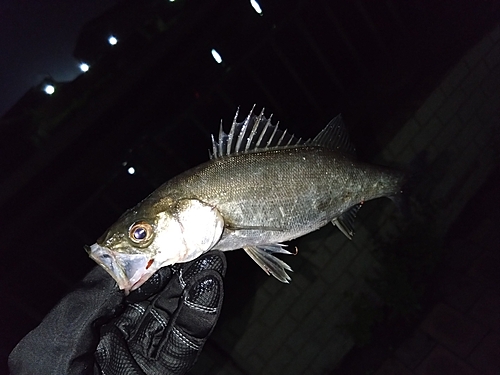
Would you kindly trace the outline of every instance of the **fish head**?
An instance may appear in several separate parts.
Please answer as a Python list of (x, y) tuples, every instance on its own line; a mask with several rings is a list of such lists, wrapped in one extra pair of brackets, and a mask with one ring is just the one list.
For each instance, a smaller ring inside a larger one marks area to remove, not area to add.
[(154, 204), (144, 201), (134, 208), (126, 212), (91, 246), (87, 248), (90, 257), (108, 272), (126, 294), (138, 288), (145, 282), (160, 268), (177, 263), (187, 262), (196, 258), (213, 247), (220, 239), (224, 226), (224, 221), (217, 209), (196, 199), (183, 199), (173, 202), (172, 201), (162, 204)]

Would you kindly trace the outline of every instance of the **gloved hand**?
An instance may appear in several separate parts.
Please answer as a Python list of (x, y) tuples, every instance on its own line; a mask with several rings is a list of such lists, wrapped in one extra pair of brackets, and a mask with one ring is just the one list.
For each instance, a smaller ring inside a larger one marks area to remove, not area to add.
[(184, 374), (192, 366), (216, 323), (221, 310), (223, 294), (222, 278), (226, 268), (225, 256), (220, 251), (210, 251), (191, 262), (162, 268), (142, 286), (124, 299), (123, 292), (119, 291), (113, 279), (100, 267), (93, 269), (84, 279), (76, 290), (66, 296), (47, 316), (40, 325), (23, 338), (10, 355), (9, 364), (12, 375), (25, 374), (160, 374)]

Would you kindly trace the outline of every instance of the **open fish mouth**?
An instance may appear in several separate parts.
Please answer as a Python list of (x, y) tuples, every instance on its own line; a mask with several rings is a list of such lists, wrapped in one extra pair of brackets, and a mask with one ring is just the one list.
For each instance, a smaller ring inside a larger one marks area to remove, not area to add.
[(108, 272), (117, 283), (120, 289), (124, 290), (125, 294), (128, 295), (130, 291), (138, 288), (150, 277), (152, 273), (149, 267), (153, 261), (143, 254), (123, 254), (113, 251), (106, 247), (101, 246), (96, 243), (91, 246), (86, 246), (86, 250), (91, 258)]

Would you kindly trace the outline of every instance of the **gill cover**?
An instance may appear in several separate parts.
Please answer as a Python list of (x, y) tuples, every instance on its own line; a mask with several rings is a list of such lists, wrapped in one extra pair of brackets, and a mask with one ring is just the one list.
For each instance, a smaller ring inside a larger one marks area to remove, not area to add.
[[(141, 230), (145, 222), (139, 221), (133, 224), (125, 235), (116, 237), (124, 239), (121, 243), (114, 245), (96, 243), (87, 249), (89, 256), (108, 272), (126, 294), (138, 288), (152, 276), (159, 268), (177, 263), (181, 263), (191, 261), (212, 248), (219, 240), (222, 234), (224, 226), (224, 221), (217, 209), (196, 199), (180, 199), (167, 210), (160, 212), (157, 216), (154, 231), (148, 239), (148, 245), (140, 248), (137, 236), (142, 237)], [(106, 237), (113, 237), (114, 233), (108, 233)], [(139, 228), (138, 232), (134, 230), (135, 226)]]

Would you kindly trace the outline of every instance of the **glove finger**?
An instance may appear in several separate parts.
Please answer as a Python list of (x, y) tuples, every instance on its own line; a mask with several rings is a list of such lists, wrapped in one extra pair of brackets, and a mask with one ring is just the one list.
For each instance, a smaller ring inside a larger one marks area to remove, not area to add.
[[(193, 261), (185, 265), (180, 269), (178, 278), (180, 285), (183, 290), (182, 297), (169, 325), (179, 329), (188, 335), (197, 338), (206, 339), (212, 331), (215, 325), (222, 306), (223, 294), (223, 282), (222, 278), (225, 274), (227, 265), (225, 255), (220, 251), (209, 251)], [(162, 305), (162, 301), (158, 300), (158, 305)]]
[(128, 345), (120, 330), (112, 324), (109, 324), (101, 328), (101, 339), (95, 353), (95, 358), (100, 370), (101, 374), (114, 375), (126, 374), (131, 375), (146, 375), (144, 373), (133, 357), (128, 347)]
[(197, 277), (203, 272), (211, 270), (223, 276), (226, 271), (226, 262), (225, 255), (219, 251), (209, 251), (191, 262), (178, 264), (171, 266), (173, 272), (178, 277), (173, 277), (166, 288), (153, 299), (152, 303), (157, 311), (162, 315), (166, 315), (166, 320), (169, 321), (171, 316), (178, 310), (181, 298), (187, 285), (194, 285), (191, 280), (195, 277)]
[(184, 292), (174, 325), (181, 329), (189, 335), (198, 338), (207, 338), (212, 331), (215, 325), (221, 310), (223, 298), (223, 282), (222, 277), (217, 271), (209, 270), (201, 273), (191, 278)]
[(142, 285), (137, 289), (131, 292), (125, 299), (127, 303), (133, 303), (143, 301), (155, 294), (160, 292), (167, 285), (170, 280), (172, 275), (172, 271), (170, 267), (163, 267), (156, 272)]
[(184, 374), (192, 367), (201, 351), (205, 342), (215, 326), (221, 309), (223, 297), (223, 285), (222, 276), (214, 270), (207, 270), (191, 278), (182, 296), (179, 306), (170, 320), (166, 332), (166, 339), (161, 343), (155, 355), (158, 364), (159, 362), (172, 373)]
[(213, 270), (220, 274), (223, 278), (225, 276), (227, 265), (226, 259), (224, 254), (220, 251), (216, 250), (212, 250), (203, 254), (192, 262), (177, 265), (180, 269), (180, 274), (179, 278), (183, 289), (189, 283), (190, 279), (202, 272), (209, 270)]

